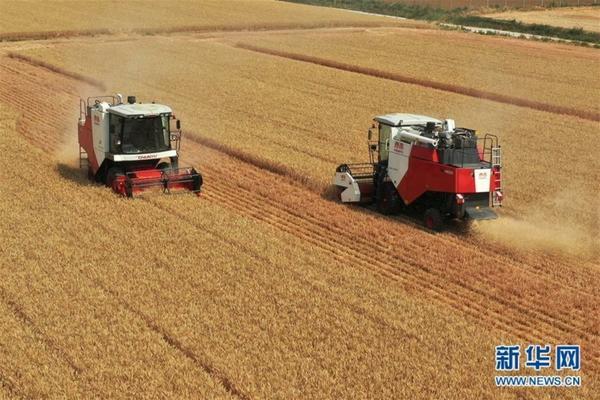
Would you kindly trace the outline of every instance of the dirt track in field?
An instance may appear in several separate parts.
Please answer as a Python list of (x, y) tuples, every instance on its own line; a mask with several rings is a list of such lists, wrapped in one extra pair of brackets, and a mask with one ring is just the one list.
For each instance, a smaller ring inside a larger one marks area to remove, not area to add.
[(506, 104), (519, 106), (542, 111), (573, 116), (592, 121), (600, 121), (600, 114), (589, 111), (554, 105), (537, 101), (500, 94), (462, 86), (420, 79), (391, 72), (349, 64), (333, 60), (325, 59), (304, 54), (300, 54), (277, 50), (267, 48), (238, 42), (235, 46), (239, 48), (255, 52), (318, 65), (341, 70), (390, 80), (402, 83), (412, 84), (427, 88), (440, 90), (482, 99), (490, 100)]
[[(460, 233), (431, 234), (407, 218), (384, 218), (366, 209), (341, 205), (325, 198), (315, 189), (287, 171), (253, 160), (252, 156), (187, 141), (184, 145), (185, 162), (198, 166), (205, 178), (203, 201), (213, 202), (300, 238), (306, 243), (307, 251), (314, 247), (321, 249), (350, 268), (361, 268), (395, 282), (414, 294), (452, 307), (487, 329), (495, 330), (528, 343), (579, 343), (586, 349), (585, 370), (598, 372), (600, 364), (600, 307), (597, 302), (600, 280), (597, 267), (593, 263), (562, 256), (531, 252), (526, 253), (484, 240), (479, 236)], [(0, 59), (0, 101), (12, 106), (22, 114), (18, 127), (20, 133), (32, 143), (51, 153), (58, 153), (74, 133), (78, 101), (82, 83), (53, 71), (18, 60), (5, 57)], [(148, 199), (157, 207), (188, 220), (186, 213), (156, 200)], [(73, 110), (65, 115), (61, 110)]]

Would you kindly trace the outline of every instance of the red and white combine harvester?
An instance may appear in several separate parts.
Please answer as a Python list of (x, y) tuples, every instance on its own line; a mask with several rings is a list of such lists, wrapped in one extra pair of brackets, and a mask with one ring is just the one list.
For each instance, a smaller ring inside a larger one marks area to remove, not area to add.
[(456, 127), (452, 119), (441, 121), (427, 116), (396, 113), (376, 117), (372, 129), (377, 129), (378, 137), (376, 141), (371, 141), (373, 132), (369, 129), (369, 144), (370, 164), (341, 164), (336, 171), (333, 184), (340, 188), (340, 198), (343, 202), (368, 204), (375, 203), (378, 210), (384, 214), (393, 214), (409, 208), (424, 213), (424, 223), (429, 229), (440, 230), (445, 219), (495, 219), (498, 215), (490, 208), (501, 206), (503, 198), (501, 175), (501, 150), (496, 136), (487, 134), (480, 141), (474, 130)]
[[(88, 166), (88, 177), (98, 182), (102, 182), (123, 196), (131, 197), (150, 188), (159, 188), (167, 194), (172, 190), (183, 189), (199, 194), (202, 183), (202, 176), (192, 167), (181, 168), (178, 164), (181, 134), (180, 121), (175, 119), (171, 109), (167, 106), (153, 103), (136, 103), (135, 96), (129, 96), (125, 105), (121, 95), (90, 97), (87, 101), (81, 100), (78, 135), (80, 150), (80, 167)], [(171, 130), (173, 120), (177, 129)]]

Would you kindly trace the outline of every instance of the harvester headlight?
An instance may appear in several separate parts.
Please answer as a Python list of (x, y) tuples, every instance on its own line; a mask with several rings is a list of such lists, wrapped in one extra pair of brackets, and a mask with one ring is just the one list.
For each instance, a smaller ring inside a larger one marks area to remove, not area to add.
[(465, 202), (464, 196), (461, 194), (456, 194), (456, 201), (457, 205), (463, 205)]

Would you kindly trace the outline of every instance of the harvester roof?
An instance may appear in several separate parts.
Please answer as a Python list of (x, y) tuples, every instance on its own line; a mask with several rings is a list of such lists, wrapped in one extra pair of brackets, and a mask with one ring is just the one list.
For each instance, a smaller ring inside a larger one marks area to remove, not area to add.
[(172, 109), (167, 106), (159, 104), (147, 103), (136, 103), (132, 104), (120, 104), (109, 108), (109, 112), (118, 115), (128, 118), (136, 117), (151, 116), (155, 116), (168, 113), (168, 114), (172, 113)]
[(392, 113), (375, 117), (374, 120), (383, 124), (392, 126), (409, 125), (424, 125), (429, 122), (433, 122), (440, 125), (443, 121), (427, 116), (414, 114), (400, 113)]

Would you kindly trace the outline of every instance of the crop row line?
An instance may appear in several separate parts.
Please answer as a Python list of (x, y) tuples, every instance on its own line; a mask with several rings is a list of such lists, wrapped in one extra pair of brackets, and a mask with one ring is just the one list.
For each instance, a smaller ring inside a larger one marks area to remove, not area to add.
[(32, 318), (27, 315), (21, 306), (14, 300), (14, 296), (9, 295), (7, 291), (4, 287), (0, 287), (0, 300), (6, 304), (18, 320), (25, 325), (29, 327), (38, 338), (60, 358), (64, 360), (76, 376), (81, 374), (83, 372), (83, 368), (73, 361), (70, 356), (36, 325)]
[(583, 110), (546, 103), (468, 87), (422, 79), (387, 71), (380, 70), (317, 57), (305, 54), (301, 54), (278, 50), (242, 43), (236, 43), (235, 47), (246, 50), (296, 61), (308, 63), (353, 73), (424, 87), (492, 101), (551, 113), (568, 115), (596, 122), (600, 120), (600, 114), (595, 112)]
[[(261, 204), (257, 212), (258, 215), (262, 212), (266, 212), (264, 205), (270, 201), (266, 198), (262, 198), (257, 201), (254, 199), (246, 203), (239, 211), (243, 211), (250, 207), (254, 204), (259, 203)], [(240, 186), (238, 185), (234, 190), (234, 192), (229, 192), (226, 196), (222, 197), (218, 196), (220, 201), (226, 201), (233, 198), (239, 201), (242, 196), (240, 196)], [(318, 237), (322, 237), (328, 233), (327, 231), (331, 229), (331, 224), (328, 223), (321, 231), (313, 232), (310, 233)], [(548, 315), (549, 320), (546, 321), (549, 327), (553, 327), (559, 321), (556, 321), (554, 316)], [(368, 252), (373, 253), (372, 245), (369, 241), (369, 243), (362, 247), (363, 252)], [(486, 297), (486, 293), (480, 289), (477, 289), (479, 295)], [(577, 329), (580, 335), (588, 335), (585, 331), (581, 329)], [(508, 302), (504, 302), (504, 306), (509, 307), (514, 307), (514, 305)], [(219, 187), (219, 190), (214, 193), (220, 193), (226, 191), (223, 187)], [(471, 290), (474, 288), (462, 284), (465, 290)], [(288, 214), (288, 216), (281, 219), (288, 222), (291, 219)], [(290, 211), (292, 207), (288, 207), (286, 210), (290, 215), (294, 213)], [(293, 233), (298, 227), (295, 225), (292, 229), (288, 229)], [(355, 246), (355, 237), (347, 239), (349, 240), (353, 240), (352, 245)], [(307, 221), (313, 224), (313, 226), (319, 222), (317, 221)], [(527, 313), (527, 309), (525, 308), (519, 307), (522, 311)], [(335, 232), (336, 235), (343, 235), (343, 232)], [(539, 319), (536, 309), (535, 319)], [(495, 296), (491, 296), (494, 297), (494, 301), (500, 300)], [(380, 248), (374, 251), (377, 253), (383, 248)], [(454, 283), (460, 286), (462, 282), (456, 282)], [(561, 327), (564, 331), (567, 327), (563, 325)], [(303, 214), (302, 218), (306, 219), (307, 215)], [(389, 252), (385, 252), (389, 256), (393, 256)], [(378, 260), (382, 263), (388, 260)], [(297, 218), (301, 219), (300, 216), (296, 215)], [(422, 266), (416, 266), (422, 269)], [(339, 243), (337, 244), (343, 245), (343, 243)], [(362, 251), (357, 254), (362, 254)], [(263, 180), (267, 180), (264, 177)], [(413, 262), (417, 262), (414, 259)], [(426, 271), (429, 273), (431, 271)], [(425, 279), (430, 279), (426, 277)], [(530, 315), (533, 317), (535, 315)], [(469, 297), (470, 295), (465, 296)]]

